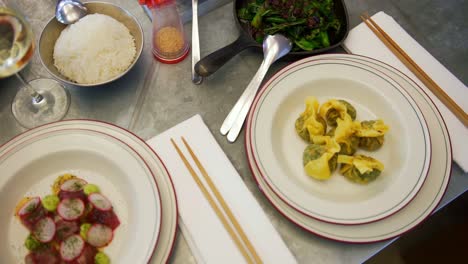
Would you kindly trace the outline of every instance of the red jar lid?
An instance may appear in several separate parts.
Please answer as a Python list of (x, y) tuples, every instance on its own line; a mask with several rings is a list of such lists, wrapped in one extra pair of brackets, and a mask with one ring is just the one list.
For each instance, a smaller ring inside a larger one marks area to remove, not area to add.
[(155, 7), (153, 6), (158, 6), (171, 3), (174, 3), (175, 0), (139, 0), (139, 3), (142, 5), (146, 5), (150, 8)]

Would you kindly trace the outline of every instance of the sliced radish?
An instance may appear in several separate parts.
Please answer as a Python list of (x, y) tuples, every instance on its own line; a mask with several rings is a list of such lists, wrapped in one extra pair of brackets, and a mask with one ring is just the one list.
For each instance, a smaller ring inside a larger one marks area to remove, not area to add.
[(103, 247), (107, 245), (112, 241), (113, 237), (113, 232), (111, 228), (107, 226), (100, 224), (95, 224), (88, 230), (87, 235), (87, 242), (91, 245), (95, 247)]
[(41, 219), (47, 215), (47, 211), (43, 207), (41, 203), (41, 201), (39, 197), (34, 197), (27, 201), (20, 209), (17, 214), (20, 219), (22, 223), (28, 230), (32, 230), (36, 222)]
[(68, 261), (72, 261), (76, 259), (81, 255), (84, 250), (86, 244), (84, 240), (78, 235), (73, 235), (64, 240), (60, 245), (60, 255), (63, 260)]
[(83, 187), (88, 183), (84, 180), (79, 178), (74, 178), (64, 182), (60, 187), (61, 190), (67, 192), (77, 192), (83, 190)]
[(83, 201), (80, 199), (76, 198), (68, 199), (68, 198), (61, 201), (58, 206), (57, 209), (58, 214), (65, 220), (70, 221), (76, 220), (77, 219), (83, 215), (85, 209), (85, 205)]
[(22, 217), (23, 216), (30, 214), (35, 211), (39, 204), (40, 206), (41, 202), (41, 201), (39, 197), (34, 197), (30, 199), (21, 207), (21, 208), (18, 212), (18, 216)]
[(67, 199), (72, 199), (76, 198), (80, 199), (84, 201), (87, 201), (87, 197), (83, 190), (75, 192), (59, 191), (58, 196), (60, 200)]
[(34, 226), (32, 233), (35, 238), (41, 242), (45, 243), (49, 242), (54, 238), (56, 231), (56, 226), (54, 220), (50, 217), (45, 217), (36, 222)]
[(106, 197), (99, 193), (93, 193), (88, 196), (88, 200), (94, 207), (95, 208), (101, 211), (107, 211), (113, 208), (111, 203)]
[(87, 182), (81, 179), (77, 178), (73, 178), (64, 182), (60, 187), (60, 191), (59, 191), (58, 195), (61, 200), (69, 198), (70, 199), (75, 198), (79, 198), (85, 201), (87, 197), (83, 190), (84, 186), (88, 183)]

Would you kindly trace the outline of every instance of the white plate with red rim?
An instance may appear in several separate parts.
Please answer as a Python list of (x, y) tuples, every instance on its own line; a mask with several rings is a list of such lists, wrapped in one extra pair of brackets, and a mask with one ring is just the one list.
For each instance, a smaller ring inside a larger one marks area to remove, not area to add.
[(354, 243), (367, 243), (376, 242), (393, 238), (411, 230), (426, 219), (430, 215), (440, 202), (445, 192), (449, 182), (451, 173), (452, 156), (451, 145), (449, 135), (441, 114), (428, 96), (408, 77), (388, 65), (370, 58), (360, 56), (340, 54), (329, 54), (306, 59), (308, 61), (323, 61), (346, 62), (355, 64), (370, 70), (376, 71), (397, 81), (414, 99), (427, 119), (428, 126), (431, 136), (433, 147), (439, 151), (432, 152), (431, 163), (426, 180), (419, 192), (407, 206), (394, 214), (382, 220), (370, 223), (358, 225), (344, 225), (328, 223), (309, 217), (297, 211), (282, 200), (269, 186), (264, 180), (253, 159), (252, 147), (249, 141), (252, 111), (249, 115), (245, 145), (249, 164), (254, 177), (260, 189), (274, 207), (287, 218), (304, 229), (319, 236), (338, 241)]
[[(424, 182), (429, 168), (431, 156), (431, 140), (426, 121), (417, 104), (398, 82), (376, 71), (345, 61), (325, 61), (305, 59), (288, 66), (271, 78), (262, 89), (255, 101), (250, 117), (249, 140), (252, 147), (252, 159), (269, 188), (283, 201), (302, 214), (330, 223), (350, 225), (374, 222), (394, 214), (406, 206), (417, 194)], [(306, 175), (302, 165), (302, 154), (307, 144), (296, 133), (294, 127), (295, 120), (305, 108), (304, 99), (308, 96), (314, 96), (322, 103), (331, 98), (345, 99), (357, 109), (357, 120), (383, 119), (390, 129), (385, 138), (385, 143), (379, 150), (370, 152), (358, 150), (358, 153), (371, 156), (382, 162), (385, 168), (381, 175), (374, 181), (366, 185), (352, 183), (335, 171), (331, 178), (325, 181), (318, 181)]]
[(165, 261), (170, 257), (176, 233), (177, 209), (174, 190), (168, 174), (159, 158), (142, 140), (124, 129), (101, 122), (81, 120), (71, 120), (54, 123), (33, 129), (22, 134), (8, 142), (0, 148), (0, 168), (4, 177), (0, 178), (0, 198), (2, 198), (2, 208), (11, 213), (3, 214), (0, 219), (0, 223), (7, 235), (7, 243), (2, 243), (0, 250), (2, 257), (11, 262), (21, 262), (28, 251), (22, 246), (28, 232), (13, 215), (14, 206), (24, 196), (41, 196), (51, 193), (50, 186), (58, 175), (65, 173), (72, 173), (92, 183), (97, 184), (112, 203), (121, 223), (115, 231), (115, 237), (109, 246), (103, 250), (114, 261), (132, 262)]

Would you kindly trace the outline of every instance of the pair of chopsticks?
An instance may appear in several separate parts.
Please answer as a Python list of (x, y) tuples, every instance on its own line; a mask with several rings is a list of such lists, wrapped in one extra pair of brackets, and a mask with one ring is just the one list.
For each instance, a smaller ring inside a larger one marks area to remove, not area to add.
[[(245, 259), (247, 263), (263, 263), (255, 249), (240, 225), (222, 196), (214, 184), (203, 166), (183, 136), (182, 140), (192, 158), (205, 180), (212, 193), (214, 194), (215, 198), (212, 196), (190, 164), (174, 140), (171, 137), (171, 142), (190, 173), (192, 177), (200, 189), (214, 211), (233, 240), (239, 250)], [(215, 200), (216, 199), (222, 208), (219, 207)]]
[(465, 127), (468, 127), (468, 114), (449, 96), (445, 93), (443, 89), (434, 82), (403, 50), (374, 20), (366, 13), (360, 16), (363, 21), (384, 44), (391, 50), (393, 54), (397, 56), (399, 60), (425, 84), (452, 113), (463, 123)]

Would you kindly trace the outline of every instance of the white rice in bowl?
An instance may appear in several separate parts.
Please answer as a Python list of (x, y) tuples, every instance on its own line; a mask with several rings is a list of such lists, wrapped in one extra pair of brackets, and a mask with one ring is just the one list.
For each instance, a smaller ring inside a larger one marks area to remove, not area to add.
[(135, 42), (127, 27), (110, 16), (99, 14), (90, 14), (64, 29), (61, 33), (55, 44), (53, 58), (54, 56), (54, 64), (60, 73), (69, 79), (80, 84), (94, 84), (104, 82), (112, 79), (127, 70), (133, 62), (136, 52)]

